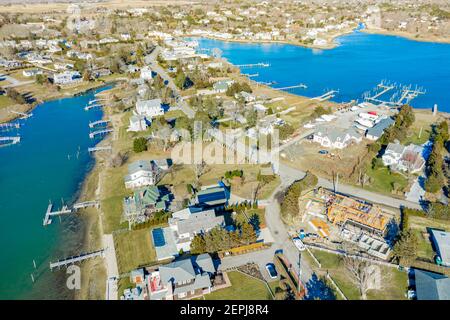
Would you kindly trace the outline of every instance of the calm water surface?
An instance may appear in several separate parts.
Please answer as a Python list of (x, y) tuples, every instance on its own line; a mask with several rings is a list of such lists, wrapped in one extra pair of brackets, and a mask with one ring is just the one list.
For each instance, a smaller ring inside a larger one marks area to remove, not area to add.
[[(62, 199), (67, 203), (74, 201), (80, 186), (95, 162), (86, 149), (95, 144), (89, 137), (89, 121), (99, 120), (102, 116), (101, 110), (84, 111), (83, 107), (93, 98), (95, 93), (111, 87), (105, 87), (95, 91), (91, 91), (79, 96), (46, 102), (34, 109), (32, 118), (21, 121), (21, 129), (8, 132), (0, 132), (0, 135), (21, 135), (22, 141), (17, 145), (0, 148), (0, 210), (1, 222), (0, 242), (2, 246), (0, 258), (0, 299), (39, 298), (70, 298), (73, 293), (65, 289), (65, 276), (64, 271), (49, 272), (49, 262), (80, 252), (83, 234), (83, 222), (78, 218), (64, 217), (61, 224), (57, 217), (50, 226), (43, 227), (42, 223), (49, 200), (59, 207)], [(33, 284), (31, 278), (31, 272), (37, 281)], [(33, 266), (33, 258), (36, 262), (37, 270)]]

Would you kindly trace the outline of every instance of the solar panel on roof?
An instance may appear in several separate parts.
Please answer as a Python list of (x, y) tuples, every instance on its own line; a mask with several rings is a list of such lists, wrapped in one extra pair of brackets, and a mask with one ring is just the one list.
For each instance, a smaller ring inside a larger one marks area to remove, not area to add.
[(156, 229), (153, 229), (152, 232), (153, 240), (155, 247), (161, 247), (165, 245), (166, 243), (164, 236), (163, 230), (160, 228)]
[(198, 195), (198, 199), (200, 203), (206, 203), (219, 200), (225, 200), (225, 195), (223, 191), (221, 191), (219, 192), (211, 193), (207, 194), (200, 194)]

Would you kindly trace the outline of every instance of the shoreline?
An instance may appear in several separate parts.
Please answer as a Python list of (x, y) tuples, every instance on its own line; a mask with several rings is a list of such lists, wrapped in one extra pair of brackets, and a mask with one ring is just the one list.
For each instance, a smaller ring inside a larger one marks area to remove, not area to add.
[(202, 38), (226, 42), (231, 42), (247, 44), (280, 44), (297, 46), (311, 49), (322, 50), (328, 50), (333, 49), (339, 46), (339, 43), (335, 41), (338, 38), (345, 35), (353, 33), (355, 30), (354, 28), (332, 36), (328, 39), (330, 42), (328, 45), (324, 46), (310, 44), (306, 44), (292, 41), (288, 40), (262, 40), (240, 39), (224, 39), (212, 36), (206, 35), (188, 35), (182, 36), (189, 38)]
[(434, 38), (432, 37), (420, 37), (422, 36), (416, 37), (410, 33), (399, 31), (390, 31), (383, 29), (371, 29), (365, 28), (359, 31), (369, 34), (372, 34), (388, 36), (394, 36), (404, 38), (412, 41), (423, 42), (435, 43), (442, 44), (450, 44), (450, 39), (439, 37)]
[[(31, 104), (16, 104), (10, 106), (19, 106), (17, 107), (25, 106), (21, 112), (26, 113), (31, 112), (37, 107), (42, 104), (46, 102), (63, 99), (78, 96), (86, 93), (91, 90), (95, 90), (104, 86), (114, 84), (121, 80), (114, 79), (110, 80), (106, 80), (102, 82), (98, 83), (94, 83), (92, 87), (87, 88), (83, 88), (72, 93), (60, 93), (56, 95), (52, 95), (45, 99), (41, 99)], [(7, 123), (14, 121), (22, 117), (19, 115), (15, 115), (10, 118), (0, 118), (0, 124)], [(10, 107), (6, 107), (6, 109)]]

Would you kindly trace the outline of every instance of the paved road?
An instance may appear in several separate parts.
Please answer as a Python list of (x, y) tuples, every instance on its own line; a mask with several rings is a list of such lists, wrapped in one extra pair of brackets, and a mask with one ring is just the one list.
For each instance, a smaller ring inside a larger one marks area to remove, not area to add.
[(172, 89), (175, 95), (177, 102), (177, 107), (185, 113), (188, 118), (193, 119), (195, 116), (195, 111), (189, 107), (187, 103), (182, 97), (177, 86), (175, 84), (173, 80), (168, 74), (158, 63), (156, 59), (160, 51), (160, 47), (158, 45), (152, 52), (151, 54), (145, 57), (145, 62), (151, 64), (151, 69), (162, 77), (164, 80), (168, 82), (168, 86)]
[[(421, 209), (421, 206), (418, 204), (410, 201), (399, 199), (384, 195), (373, 192), (353, 186), (342, 184), (338, 184), (336, 191), (342, 193), (354, 196), (362, 199), (381, 204), (395, 208), (407, 207), (417, 209)], [(305, 172), (291, 167), (280, 162), (279, 169), (279, 174), (283, 185), (287, 186), (291, 184), (295, 180), (303, 178), (305, 174)], [(333, 189), (333, 183), (326, 179), (318, 177), (318, 185), (326, 188)]]

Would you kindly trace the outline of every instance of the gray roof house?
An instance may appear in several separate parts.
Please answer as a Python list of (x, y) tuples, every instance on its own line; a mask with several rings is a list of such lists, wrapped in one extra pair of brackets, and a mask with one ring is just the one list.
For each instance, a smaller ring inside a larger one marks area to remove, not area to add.
[(180, 250), (187, 252), (190, 250), (190, 245), (192, 240), (196, 234), (208, 231), (218, 226), (225, 226), (225, 220), (222, 214), (217, 216), (213, 209), (208, 210), (204, 210), (200, 208), (193, 207), (189, 207), (173, 213), (171, 218), (168, 220), (169, 226), (164, 228), (157, 228), (152, 230), (152, 239), (158, 260), (162, 260), (175, 257), (179, 254)]
[(352, 127), (347, 129), (337, 127), (325, 126), (317, 126), (314, 134), (313, 135), (313, 141), (319, 143), (324, 147), (331, 148), (335, 148), (342, 149), (346, 147), (352, 142), (358, 143), (362, 141), (362, 136), (356, 129)]
[(395, 123), (395, 122), (392, 118), (388, 117), (379, 121), (379, 122), (372, 127), (367, 129), (366, 134), (366, 138), (372, 140), (378, 140), (383, 134), (385, 130), (386, 129)]
[(435, 248), (439, 257), (440, 263), (444, 266), (450, 267), (450, 232), (446, 232), (438, 230), (431, 230), (431, 233)]
[(450, 300), (450, 279), (444, 275), (439, 274), (431, 272), (414, 269), (415, 279), (416, 292), (417, 300)]
[[(211, 258), (207, 253), (194, 259), (189, 258), (173, 262), (169, 264), (161, 266), (159, 269), (160, 278), (163, 285), (172, 289), (172, 298), (175, 300), (189, 298), (210, 292), (212, 284), (211, 285), (210, 273), (215, 273), (214, 265)], [(209, 270), (202, 270), (203, 268), (198, 265), (199, 262), (203, 266)], [(195, 260), (195, 266), (193, 260)]]

